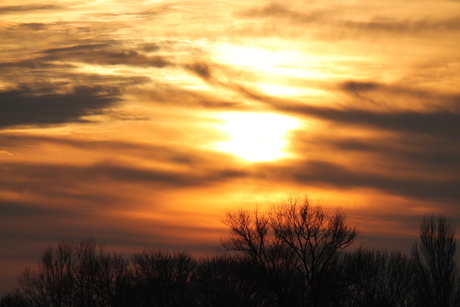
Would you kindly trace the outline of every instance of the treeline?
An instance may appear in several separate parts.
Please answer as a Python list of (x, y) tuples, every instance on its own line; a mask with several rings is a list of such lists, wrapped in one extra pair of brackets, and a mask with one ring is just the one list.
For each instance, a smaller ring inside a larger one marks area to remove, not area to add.
[(93, 240), (87, 239), (79, 243), (63, 242), (49, 248), (44, 252), (38, 267), (25, 269), (18, 280), (18, 288), (1, 299), (0, 306), (115, 306), (347, 306), (367, 306), (383, 307), (414, 306), (447, 307), (460, 306), (460, 279), (455, 259), (456, 245), (454, 228), (447, 218), (430, 216), (423, 218), (420, 224), (420, 238), (413, 246), (411, 256), (405, 255), (400, 252), (359, 248), (354, 250), (348, 248), (356, 238), (357, 232), (354, 227), (349, 226), (342, 211), (329, 211), (319, 206), (312, 206), (307, 199), (288, 199), (285, 203), (264, 212), (242, 210), (228, 213), (225, 222), (230, 228), (230, 236), (221, 242), (228, 252), (202, 258), (194, 258), (189, 253), (150, 249), (134, 253), (130, 258), (114, 253), (106, 252), (103, 247)]

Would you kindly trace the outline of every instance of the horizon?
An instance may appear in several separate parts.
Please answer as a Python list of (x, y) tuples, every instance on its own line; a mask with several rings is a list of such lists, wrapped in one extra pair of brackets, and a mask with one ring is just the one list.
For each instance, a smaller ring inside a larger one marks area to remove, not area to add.
[(4, 1), (0, 4), (0, 199), (0, 296), (12, 289), (24, 266), (37, 264), (45, 248), (60, 241), (92, 238), (125, 255), (144, 248), (182, 249), (200, 256), (219, 250), (221, 237), (229, 233), (221, 221), (227, 211), (258, 206), (263, 210), (293, 194), (307, 197), (326, 208), (342, 207), (350, 223), (360, 231), (354, 244), (407, 252), (418, 237), (420, 218), (425, 215), (445, 215), (460, 230), (460, 25), (459, 1), (295, 1), (289, 4), (260, 1), (140, 1), (110, 0), (88, 1)]

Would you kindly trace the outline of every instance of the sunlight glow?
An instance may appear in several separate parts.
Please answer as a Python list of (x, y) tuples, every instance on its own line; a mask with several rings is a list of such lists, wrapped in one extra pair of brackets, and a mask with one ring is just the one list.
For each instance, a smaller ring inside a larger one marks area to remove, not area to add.
[[(214, 61), (224, 63), (234, 68), (251, 70), (258, 73), (259, 83), (264, 83), (263, 79), (270, 76), (303, 78), (308, 79), (327, 79), (333, 77), (329, 70), (324, 68), (324, 59), (320, 56), (307, 53), (301, 53), (296, 51), (276, 50), (278, 51), (264, 49), (259, 47), (247, 47), (228, 44), (218, 44), (213, 48), (214, 54)], [(277, 80), (278, 83), (283, 80)]]
[(262, 70), (271, 68), (283, 63), (286, 58), (287, 57), (283, 57), (284, 54), (266, 50), (261, 48), (253, 47), (245, 47), (227, 44), (223, 44), (215, 47), (215, 53), (216, 59), (232, 65), (236, 65), (250, 67), (255, 67)]
[(321, 95), (328, 94), (323, 91), (324, 90), (318, 89), (305, 87), (303, 88), (291, 86), (280, 85), (264, 83), (259, 83), (258, 86), (263, 92), (269, 95), (274, 96), (280, 97), (285, 96), (308, 96), (306, 95), (317, 97)]
[(230, 112), (228, 113), (222, 113), (216, 116), (223, 121), (219, 128), (228, 136), (228, 140), (216, 143), (213, 149), (233, 154), (244, 160), (255, 162), (270, 161), (290, 156), (285, 150), (288, 144), (287, 135), (289, 131), (300, 127), (300, 121), (291, 117), (282, 115), (267, 113), (248, 113)]

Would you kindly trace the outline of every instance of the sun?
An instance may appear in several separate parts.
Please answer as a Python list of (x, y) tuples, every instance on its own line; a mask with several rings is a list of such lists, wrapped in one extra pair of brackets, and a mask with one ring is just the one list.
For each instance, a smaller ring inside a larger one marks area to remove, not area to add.
[(219, 129), (226, 135), (227, 140), (218, 142), (214, 144), (214, 149), (220, 151), (233, 154), (244, 160), (254, 162), (271, 161), (287, 157), (290, 155), (286, 150), (288, 143), (288, 132), (300, 127), (300, 121), (292, 117), (270, 113), (225, 112), (227, 113), (219, 113), (216, 117), (220, 120)]

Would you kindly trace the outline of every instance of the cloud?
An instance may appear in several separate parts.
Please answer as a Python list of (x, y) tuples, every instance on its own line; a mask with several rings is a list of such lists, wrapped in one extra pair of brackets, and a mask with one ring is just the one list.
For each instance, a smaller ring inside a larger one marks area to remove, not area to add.
[(405, 84), (387, 84), (375, 82), (351, 81), (346, 81), (338, 84), (339, 90), (351, 95), (355, 98), (360, 98), (362, 101), (371, 102), (376, 105), (394, 108), (419, 109), (422, 107), (428, 110), (435, 110), (460, 111), (460, 93), (456, 93), (446, 94)]
[(160, 45), (155, 43), (146, 43), (141, 46), (141, 49), (145, 52), (155, 52), (159, 50), (160, 50)]
[(52, 54), (75, 54), (81, 52), (88, 52), (88, 51), (92, 52), (100, 50), (100, 49), (105, 47), (109, 47), (111, 45), (104, 43), (101, 43), (97, 44), (91, 44), (77, 45), (69, 47), (55, 48), (48, 49), (41, 52), (39, 53)]
[(44, 125), (61, 124), (69, 122), (85, 122), (83, 116), (102, 113), (102, 109), (112, 106), (120, 100), (116, 89), (93, 86), (81, 86), (79, 87), (74, 87), (71, 92), (64, 94), (48, 94), (38, 95), (33, 91), (25, 86), (19, 89), (0, 92), (0, 127), (23, 126), (37, 126)]
[(345, 21), (342, 23), (345, 27), (356, 28), (366, 31), (370, 31), (374, 32), (379, 31), (386, 32), (415, 33), (423, 31), (455, 31), (460, 30), (460, 16), (456, 16), (451, 18), (438, 20), (433, 19), (409, 20), (376, 19), (364, 22), (350, 21)]
[(67, 47), (47, 49), (41, 52), (44, 56), (40, 59), (50, 61), (74, 61), (94, 64), (107, 65), (126, 65), (163, 68), (163, 67), (173, 65), (166, 57), (157, 55), (158, 56), (148, 56), (131, 49), (112, 50), (107, 44), (92, 44), (88, 45), (79, 45)]
[[(341, 125), (345, 124), (350, 126), (399, 133), (431, 136), (455, 140), (460, 138), (460, 94), (445, 94), (399, 85), (388, 85), (381, 83), (369, 81), (346, 81), (338, 84), (338, 90), (351, 95), (355, 101), (347, 102), (347, 106), (327, 107), (312, 105), (302, 101), (288, 100), (274, 96), (270, 96), (253, 87), (231, 80), (222, 79), (207, 63), (198, 63), (185, 67), (189, 70), (210, 84), (230, 89), (248, 99), (263, 102), (279, 111), (291, 113), (298, 115), (317, 118)], [(405, 103), (397, 103), (393, 102), (398, 99), (405, 100)], [(227, 67), (219, 67), (220, 70), (226, 71)], [(363, 101), (372, 103), (366, 105)], [(414, 104), (407, 103), (412, 100)], [(232, 72), (230, 67), (228, 72)]]
[[(199, 169), (204, 170), (209, 169), (209, 165), (213, 165), (217, 169), (225, 169), (224, 165), (220, 163), (223, 159), (222, 153), (199, 149), (192, 150), (187, 147), (169, 146), (152, 143), (138, 143), (134, 140), (126, 141), (101, 140), (95, 141), (91, 140), (73, 139), (67, 136), (63, 137), (37, 136), (26, 135), (18, 133), (11, 133), (7, 134), (0, 134), (0, 149), (7, 147), (9, 151), (0, 151), (0, 154), (13, 155), (16, 153), (20, 154), (24, 147), (29, 147), (54, 148), (59, 147), (62, 153), (63, 151), (78, 152), (78, 156), (92, 155), (95, 151), (102, 155), (112, 156), (115, 151), (118, 156), (128, 156), (139, 160), (160, 162), (164, 166), (168, 165), (174, 168), (178, 167), (182, 168), (186, 167), (190, 172), (195, 174), (195, 170)], [(134, 166), (134, 170), (138, 169)]]
[(381, 84), (374, 82), (366, 82), (350, 81), (346, 81), (341, 84), (342, 89), (346, 91), (355, 92), (364, 92), (371, 91), (377, 89), (381, 87)]
[(241, 12), (237, 15), (241, 17), (249, 17), (262, 18), (273, 17), (277, 18), (288, 19), (295, 22), (302, 23), (308, 23), (312, 22), (317, 21), (323, 18), (329, 11), (315, 11), (308, 14), (288, 9), (285, 5), (274, 3), (272, 3), (262, 8), (257, 8), (248, 10)]
[[(387, 86), (373, 82), (360, 82), (350, 81), (340, 84), (341, 89), (352, 94), (361, 99), (370, 100), (374, 103), (373, 108), (366, 107), (357, 103), (351, 103), (345, 107), (324, 107), (312, 105), (299, 101), (290, 101), (285, 99), (267, 95), (259, 91), (240, 84), (229, 84), (222, 82), (216, 82), (211, 78), (210, 83), (215, 83), (231, 89), (247, 98), (265, 103), (280, 111), (308, 117), (312, 117), (339, 124), (344, 124), (357, 127), (402, 133), (429, 135), (444, 138), (456, 139), (460, 138), (460, 115), (457, 111), (460, 106), (460, 94), (442, 95), (425, 91), (395, 86)], [(385, 106), (385, 100), (390, 96), (379, 96), (383, 91), (391, 96), (404, 95), (420, 102), (424, 98), (429, 101), (434, 101), (438, 104), (443, 106), (445, 110), (428, 106), (426, 111), (403, 110), (391, 110)], [(375, 104), (376, 100), (383, 100), (381, 110), (375, 110)]]
[(449, 178), (442, 180), (436, 178), (430, 179), (419, 177), (414, 177), (400, 176), (396, 170), (390, 174), (384, 174), (368, 172), (362, 169), (341, 166), (332, 162), (318, 161), (308, 161), (288, 171), (295, 182), (310, 185), (323, 185), (342, 189), (363, 188), (370, 188), (382, 191), (396, 195), (400, 195), (416, 199), (427, 199), (443, 201), (451, 201), (456, 202), (460, 201), (460, 190), (457, 189), (460, 183), (460, 178), (455, 179)]
[(193, 73), (197, 75), (201, 78), (205, 80), (210, 81), (212, 80), (211, 68), (210, 68), (209, 64), (200, 62), (202, 63), (196, 63), (188, 64), (184, 65), (185, 68)]
[[(106, 204), (111, 199), (116, 200), (117, 192), (110, 195), (99, 195), (94, 189), (98, 186), (104, 186), (109, 182), (114, 183), (130, 183), (147, 184), (152, 188), (172, 189), (179, 188), (206, 187), (220, 184), (229, 181), (245, 178), (247, 174), (244, 170), (230, 169), (197, 170), (170, 171), (153, 168), (144, 168), (106, 163), (100, 163), (84, 166), (71, 165), (16, 163), (12, 162), (7, 165), (0, 165), (3, 176), (0, 180), (4, 189), (25, 193), (41, 194), (57, 198), (61, 197), (88, 202), (96, 200), (100, 197), (104, 198)], [(85, 187), (90, 184), (93, 189), (88, 191)]]
[(18, 68), (27, 69), (62, 69), (75, 68), (75, 66), (71, 64), (67, 63), (53, 63), (45, 61), (39, 58), (32, 59), (22, 60), (14, 62), (6, 62), (0, 63), (0, 68), (4, 71)]
[(48, 10), (52, 10), (64, 8), (62, 6), (52, 5), (35, 5), (31, 4), (33, 5), (28, 5), (8, 6), (0, 6), (0, 15), (6, 14), (19, 13), (33, 11)]
[[(94, 88), (98, 87), (104, 91), (113, 91), (124, 92), (130, 89), (134, 86), (146, 83), (151, 81), (150, 76), (138, 74), (139, 75), (132, 74), (126, 75), (122, 74), (90, 73), (85, 73), (78, 70), (78, 65), (64, 59), (59, 60), (57, 54), (55, 59), (48, 58), (41, 56), (23, 60), (0, 62), (0, 71), (3, 79), (8, 80), (7, 84), (10, 91), (25, 91), (24, 94), (29, 96), (53, 93), (71, 92), (76, 88)], [(88, 44), (86, 47), (78, 46), (84, 48), (91, 49)], [(5, 96), (6, 92), (5, 89), (2, 91)]]
[[(210, 85), (232, 90), (236, 93), (246, 98), (268, 102), (273, 98), (250, 88), (253, 80), (255, 77), (250, 73), (240, 70), (235, 69), (227, 65), (211, 64), (213, 63), (196, 62), (198, 63), (185, 64), (184, 67), (187, 71), (191, 72)], [(276, 102), (280, 100), (275, 98)]]
[(71, 209), (67, 208), (54, 208), (48, 207), (41, 205), (33, 205), (29, 203), (17, 201), (0, 201), (0, 214), (2, 217), (17, 218), (42, 218), (44, 217), (52, 219), (57, 217), (62, 218), (75, 216), (75, 208)]
[[(99, 20), (109, 20), (114, 21), (118, 19), (124, 22), (128, 20), (136, 22), (136, 21), (141, 20), (151, 19), (160, 15), (164, 15), (170, 11), (178, 8), (172, 3), (163, 3), (160, 2), (156, 3), (151, 3), (146, 7), (147, 9), (136, 10), (136, 7), (131, 7), (127, 10), (119, 13), (99, 12), (95, 12), (91, 14), (91, 17), (95, 17)], [(142, 8), (144, 7), (140, 6)]]
[(457, 158), (460, 154), (460, 145), (453, 144), (452, 141), (448, 141), (436, 138), (436, 139), (401, 137), (393, 139), (386, 139), (358, 140), (354, 139), (328, 140), (323, 144), (326, 146), (331, 146), (336, 150), (347, 152), (362, 153), (373, 156), (393, 164), (405, 165), (407, 169), (413, 169), (417, 171), (429, 173), (435, 175), (439, 172), (444, 172), (444, 177), (449, 177), (457, 174), (452, 170), (460, 169), (460, 159)]
[[(460, 104), (460, 95), (456, 94), (450, 95), (439, 95), (424, 91), (385, 86), (374, 82), (346, 82), (341, 85), (342, 89), (353, 94), (359, 98), (375, 100), (386, 97), (372, 96), (374, 91), (383, 89), (392, 95), (405, 94), (414, 98), (424, 97), (430, 101), (435, 99), (440, 104), (445, 105), (444, 110), (429, 110), (434, 108), (429, 106), (423, 111), (403, 110), (391, 110), (385, 106), (379, 110), (375, 105), (371, 108), (355, 103), (351, 103), (347, 106), (339, 107), (323, 107), (309, 104), (302, 101), (289, 100), (268, 95), (242, 85), (234, 84), (223, 84), (228, 88), (232, 89), (247, 98), (263, 102), (279, 111), (325, 120), (333, 123), (386, 131), (415, 134), (423, 134), (445, 138), (458, 139), (460, 135), (460, 115), (457, 111)], [(370, 93), (370, 96), (363, 96)]]
[[(311, 25), (310, 29), (316, 26), (323, 27), (327, 27), (331, 29), (340, 29), (340, 35), (333, 38), (340, 39), (343, 35), (344, 31), (351, 30), (357, 30), (363, 33), (373, 34), (378, 33), (401, 33), (418, 34), (421, 32), (443, 32), (456, 31), (460, 30), (460, 15), (449, 17), (441, 16), (443, 17), (428, 16), (424, 18), (415, 19), (399, 18), (377, 11), (373, 12), (375, 17), (371, 17), (367, 20), (353, 20), (354, 12), (348, 13), (349, 7), (340, 5), (334, 8), (319, 8), (313, 3), (300, 7), (295, 5), (288, 5), (277, 3), (272, 3), (267, 5), (243, 11), (236, 14), (239, 18), (251, 18), (268, 19), (273, 25), (273, 19), (277, 19), (279, 22), (296, 26), (301, 25)], [(360, 9), (360, 5), (354, 6), (355, 11)], [(322, 30), (321, 35), (325, 34)]]
[(445, 138), (459, 139), (460, 135), (460, 114), (444, 112), (425, 113), (413, 112), (402, 112), (382, 113), (359, 110), (341, 110), (329, 108), (299, 107), (296, 109), (305, 114), (337, 123), (358, 126), (362, 126), (370, 128), (376, 128), (380, 130), (418, 134), (425, 134)]
[[(53, 48), (44, 50), (34, 54), (36, 57), (15, 61), (6, 61), (0, 62), (0, 69), (24, 68), (35, 69), (46, 69), (51, 70), (57, 68), (71, 68), (75, 67), (69, 62), (76, 62), (100, 65), (124, 65), (140, 67), (151, 67), (162, 68), (175, 65), (168, 57), (160, 55), (147, 55), (132, 49), (117, 48), (117, 43), (111, 42), (101, 42), (98, 43), (75, 45), (69, 47)], [(160, 50), (160, 46), (156, 44), (143, 44), (140, 49), (150, 53)], [(33, 26), (34, 28), (40, 26)]]
[(206, 186), (218, 184), (230, 180), (243, 178), (247, 175), (244, 171), (230, 170), (214, 170), (203, 174), (191, 172), (192, 173), (174, 172), (155, 170), (149, 170), (143, 169), (102, 164), (95, 167), (94, 171), (104, 176), (106, 175), (116, 180), (120, 180), (132, 182), (145, 182), (154, 183), (158, 186), (162, 186), (172, 188), (174, 187), (179, 188), (201, 186)]
[(147, 100), (152, 104), (168, 105), (181, 106), (189, 108), (199, 108), (225, 110), (243, 110), (245, 107), (244, 103), (240, 100), (232, 97), (228, 98), (222, 95), (217, 89), (209, 92), (207, 91), (191, 90), (181, 86), (173, 84), (157, 83), (153, 86), (153, 90), (139, 90), (135, 93), (143, 99)]
[(48, 27), (48, 25), (43, 23), (24, 23), (19, 25), (21, 28), (25, 28), (30, 29), (35, 31), (39, 31), (46, 30)]

